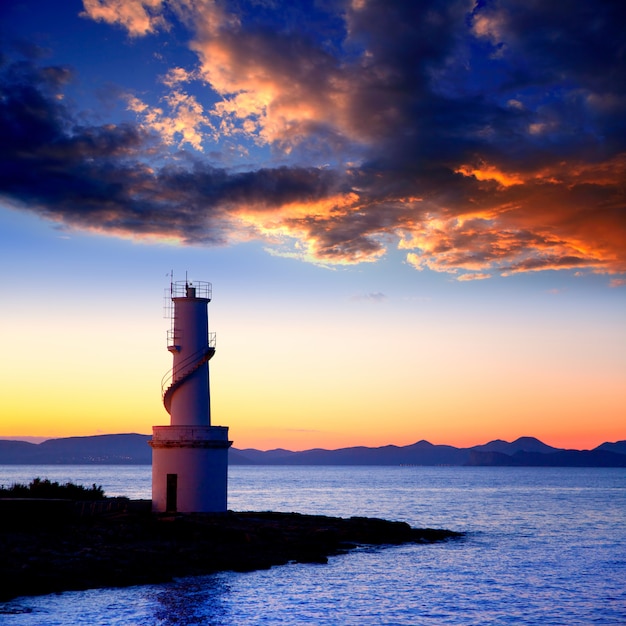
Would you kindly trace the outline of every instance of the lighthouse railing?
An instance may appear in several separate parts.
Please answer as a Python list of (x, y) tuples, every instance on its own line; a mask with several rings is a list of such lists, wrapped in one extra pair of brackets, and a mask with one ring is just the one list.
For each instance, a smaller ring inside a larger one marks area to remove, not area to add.
[(202, 281), (179, 281), (170, 283), (170, 298), (188, 297), (189, 289), (193, 289), (196, 298), (206, 299), (210, 301), (212, 298), (212, 285), (210, 282)]

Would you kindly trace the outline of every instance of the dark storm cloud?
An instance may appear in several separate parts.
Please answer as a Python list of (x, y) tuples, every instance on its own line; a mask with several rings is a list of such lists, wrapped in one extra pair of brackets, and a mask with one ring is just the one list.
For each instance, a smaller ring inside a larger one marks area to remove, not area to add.
[[(564, 155), (589, 157), (589, 150), (598, 157), (624, 150), (626, 139), (624, 131), (625, 47), (621, 31), (626, 12), (619, 2), (583, 3), (509, 2), (482, 3), (470, 13), (466, 2), (398, 3), (398, 8), (390, 8), (387, 2), (366, 3), (364, 10), (356, 12), (354, 37), (368, 41), (371, 69), (358, 75), (359, 86), (354, 95), (354, 116), (364, 128), (375, 129), (384, 148), (391, 150), (392, 170), (406, 157), (420, 166), (419, 159), (450, 165), (475, 153), (523, 168)], [(468, 39), (468, 28), (475, 35)]]
[(58, 96), (58, 88), (70, 77), (67, 69), (54, 67), (38, 68), (24, 62), (4, 66), (0, 73), (0, 127), (3, 133), (0, 148), (0, 195), (13, 205), (31, 209), (45, 216), (76, 226), (131, 235), (150, 235), (179, 238), (189, 243), (225, 243), (229, 238), (229, 210), (244, 203), (254, 203), (258, 210), (303, 199), (313, 199), (327, 195), (334, 183), (332, 172), (309, 168), (280, 168), (233, 174), (198, 161), (186, 161), (186, 167), (167, 165), (155, 169), (150, 166), (150, 156), (160, 148), (158, 138), (146, 130), (129, 124), (119, 125), (86, 126), (76, 124), (70, 110)]

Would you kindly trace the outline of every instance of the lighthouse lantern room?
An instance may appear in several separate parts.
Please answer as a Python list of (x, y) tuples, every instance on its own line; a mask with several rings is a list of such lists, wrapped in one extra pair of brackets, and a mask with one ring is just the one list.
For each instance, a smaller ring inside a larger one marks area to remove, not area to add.
[(228, 438), (228, 427), (211, 425), (209, 362), (215, 353), (215, 334), (208, 331), (208, 305), (212, 296), (211, 283), (185, 281), (171, 282), (169, 292), (166, 296), (167, 315), (171, 320), (171, 327), (167, 335), (167, 348), (173, 356), (173, 366), (162, 382), (163, 403), (170, 416), (170, 426), (154, 426), (152, 440), (152, 507), (154, 512), (222, 512), (227, 510), (227, 483), (228, 449), (232, 443)]

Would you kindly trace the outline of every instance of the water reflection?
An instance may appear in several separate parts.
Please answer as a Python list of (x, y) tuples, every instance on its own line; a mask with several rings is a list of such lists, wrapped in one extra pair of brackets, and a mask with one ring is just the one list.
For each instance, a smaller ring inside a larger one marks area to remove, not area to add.
[(159, 585), (87, 590), (34, 597), (24, 597), (0, 604), (0, 623), (4, 626), (109, 626), (187, 626), (197, 625), (224, 626), (236, 623), (237, 619), (233, 615), (228, 601), (231, 591), (229, 581), (238, 574), (226, 573), (207, 576), (180, 579), (171, 583)]
[(148, 594), (149, 604), (153, 610), (153, 619), (150, 623), (162, 626), (188, 626), (200, 624), (217, 626), (234, 623), (226, 598), (230, 592), (227, 574), (181, 579), (170, 584), (159, 588), (152, 588), (153, 594)]

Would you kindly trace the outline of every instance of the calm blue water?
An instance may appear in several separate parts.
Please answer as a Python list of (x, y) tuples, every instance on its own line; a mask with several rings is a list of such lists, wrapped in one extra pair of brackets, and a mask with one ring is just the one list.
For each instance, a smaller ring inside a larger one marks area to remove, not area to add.
[[(229, 508), (236, 510), (276, 510), (344, 516), (365, 515), (406, 521), (415, 526), (441, 527), (468, 532), (466, 539), (443, 544), (364, 549), (331, 559), (328, 565), (295, 564), (252, 573), (224, 573), (153, 586), (73, 592), (35, 598), (22, 598), (0, 605), (0, 624), (20, 626), (49, 625), (176, 625), (339, 624), (484, 625), (488, 624), (611, 625), (626, 624), (626, 469), (407, 467), (233, 467), (229, 469)], [(150, 467), (85, 466), (0, 466), (0, 485), (27, 481), (36, 476), (103, 486), (107, 495), (125, 495), (135, 498), (150, 498)]]

